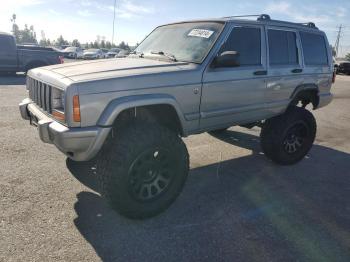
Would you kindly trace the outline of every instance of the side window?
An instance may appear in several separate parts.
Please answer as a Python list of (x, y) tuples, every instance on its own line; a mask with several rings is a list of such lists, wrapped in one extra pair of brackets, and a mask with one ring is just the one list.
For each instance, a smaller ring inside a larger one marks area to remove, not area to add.
[(295, 32), (278, 30), (268, 29), (269, 57), (270, 65), (294, 65), (298, 64), (298, 51), (296, 43), (296, 36)]
[(11, 36), (3, 35), (5, 36), (0, 36), (0, 45), (2, 50), (5, 51), (12, 51), (14, 50), (15, 44), (12, 37)]
[(238, 51), (239, 55), (240, 66), (248, 66), (261, 65), (261, 31), (259, 28), (243, 27), (234, 27), (229, 37), (228, 38), (223, 51)]
[(304, 32), (300, 32), (301, 39), (303, 51), (305, 65), (328, 65), (328, 59), (326, 43), (324, 38), (322, 35)]

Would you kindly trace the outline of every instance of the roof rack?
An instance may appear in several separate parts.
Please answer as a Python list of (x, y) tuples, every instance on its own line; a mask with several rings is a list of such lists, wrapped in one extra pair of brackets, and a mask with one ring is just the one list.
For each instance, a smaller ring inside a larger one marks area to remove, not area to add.
[(270, 16), (266, 14), (252, 14), (248, 15), (242, 15), (234, 16), (222, 17), (225, 18), (237, 18), (252, 17), (258, 17), (257, 20), (270, 20)]
[(305, 26), (311, 28), (318, 29), (315, 24), (316, 23), (311, 22), (303, 23), (296, 23), (284, 21), (276, 20), (271, 19), (270, 15), (266, 14), (255, 14), (257, 15), (252, 14), (250, 15), (243, 15), (233, 16), (223, 17), (228, 19), (233, 18), (238, 18), (253, 17), (257, 17), (257, 21), (266, 21), (279, 22), (288, 24), (292, 24), (296, 25)]
[(312, 28), (317, 28), (315, 24), (316, 23), (310, 22), (306, 22), (308, 23), (297, 23), (297, 24), (305, 26)]

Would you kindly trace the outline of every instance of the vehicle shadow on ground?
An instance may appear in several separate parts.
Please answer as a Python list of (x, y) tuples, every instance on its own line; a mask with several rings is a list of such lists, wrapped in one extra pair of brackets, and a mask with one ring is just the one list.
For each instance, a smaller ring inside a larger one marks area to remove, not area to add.
[[(251, 150), (254, 154), (192, 169), (183, 192), (174, 204), (162, 214), (154, 218), (142, 221), (129, 220), (115, 213), (98, 194), (90, 192), (82, 192), (77, 195), (77, 201), (74, 207), (78, 217), (74, 221), (77, 228), (103, 261), (191, 261), (195, 260), (206, 261), (325, 261), (349, 261), (350, 255), (350, 173), (349, 169), (350, 155), (324, 146), (315, 145), (309, 155), (300, 163), (294, 166), (283, 167), (273, 164), (261, 154), (258, 137), (240, 132), (228, 131), (215, 137), (235, 146), (242, 146)], [(91, 167), (91, 163), (78, 164), (67, 160), (67, 165), (74, 176), (86, 185), (95, 190), (96, 186), (94, 171)]]
[(26, 75), (22, 74), (13, 75), (3, 74), (0, 73), (0, 85), (24, 85), (26, 82)]

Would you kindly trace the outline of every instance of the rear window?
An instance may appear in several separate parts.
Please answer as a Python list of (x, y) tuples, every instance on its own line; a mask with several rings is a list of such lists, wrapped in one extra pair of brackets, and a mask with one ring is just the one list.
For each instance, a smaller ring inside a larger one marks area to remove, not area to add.
[(324, 37), (322, 35), (304, 32), (300, 32), (301, 39), (303, 51), (305, 65), (328, 65), (328, 58), (326, 44)]
[(12, 36), (4, 35), (0, 35), (0, 46), (2, 50), (3, 51), (7, 51), (11, 50), (11, 51), (15, 49), (15, 44)]
[(290, 31), (274, 30), (270, 29), (272, 30), (268, 30), (269, 54), (269, 60), (271, 65), (293, 65), (298, 64), (298, 52), (296, 44), (296, 34)]

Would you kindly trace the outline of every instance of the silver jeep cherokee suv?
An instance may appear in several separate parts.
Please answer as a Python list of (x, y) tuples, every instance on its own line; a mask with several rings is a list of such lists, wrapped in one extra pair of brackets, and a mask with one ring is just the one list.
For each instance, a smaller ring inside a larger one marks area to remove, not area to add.
[(306, 107), (309, 103), (315, 109), (325, 106), (333, 99), (330, 90), (334, 77), (331, 51), (325, 34), (312, 23), (302, 24), (273, 20), (267, 15), (260, 15), (257, 20), (247, 20), (236, 17), (174, 23), (158, 27), (126, 58), (98, 61), (83, 62), (32, 69), (27, 75), (27, 88), (30, 96), (19, 105), (22, 117), (38, 127), (39, 135), (43, 142), (52, 144), (74, 161), (96, 160), (101, 193), (120, 214), (133, 218), (144, 218), (154, 216), (169, 206), (177, 197), (184, 185), (189, 169), (189, 155), (181, 137), (204, 132), (219, 132), (233, 125), (261, 127), (261, 147), (266, 156), (278, 164), (289, 165), (301, 161), (313, 145), (316, 132), (316, 120)]

